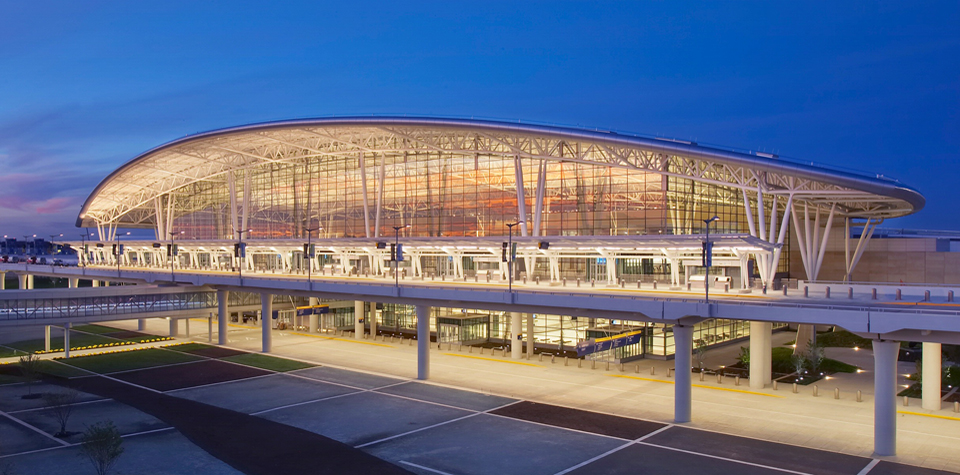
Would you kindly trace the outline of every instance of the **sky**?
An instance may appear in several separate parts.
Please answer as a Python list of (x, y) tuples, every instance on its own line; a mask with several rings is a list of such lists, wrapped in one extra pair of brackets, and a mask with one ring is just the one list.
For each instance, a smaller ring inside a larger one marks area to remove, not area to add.
[(340, 115), (399, 114), (495, 118), (610, 129), (776, 153), (782, 156), (893, 177), (927, 197), (927, 207), (913, 215), (884, 222), (883, 228), (960, 229), (957, 194), (960, 177), (960, 1), (793, 2), (780, 1), (682, 2), (464, 1), (410, 2), (101, 2), (0, 0), (0, 235), (76, 234), (75, 220), (86, 197), (107, 174), (143, 151), (186, 135), (219, 128), (272, 120)]

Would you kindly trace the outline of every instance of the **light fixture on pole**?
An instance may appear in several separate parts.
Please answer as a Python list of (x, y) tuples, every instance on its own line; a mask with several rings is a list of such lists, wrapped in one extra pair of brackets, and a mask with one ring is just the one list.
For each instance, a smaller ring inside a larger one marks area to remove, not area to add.
[(86, 233), (80, 234), (81, 240), (81, 249), (78, 255), (78, 263), (81, 267), (85, 268), (85, 262), (87, 254), (86, 246), (85, 241), (88, 235), (90, 236), (94, 236), (94, 233), (90, 233), (84, 232)]
[(705, 283), (705, 299), (708, 304), (709, 302), (710, 274), (710, 268), (712, 264), (712, 250), (713, 246), (710, 240), (710, 224), (720, 219), (717, 215), (709, 219), (703, 221), (706, 225), (705, 236), (705, 241), (702, 250), (703, 262), (702, 262), (706, 269), (706, 273), (704, 281)]
[(398, 289), (399, 285), (399, 265), (403, 258), (402, 253), (402, 249), (399, 243), (399, 230), (409, 228), (412, 226), (409, 224), (401, 226), (394, 226), (393, 228), (395, 231), (395, 241), (394, 248), (392, 251), (392, 259), (395, 264), (395, 285)]
[(63, 233), (58, 233), (60, 234), (52, 234), (48, 236), (50, 236), (51, 252), (52, 256), (57, 254), (55, 246), (55, 243), (52, 241), (58, 237), (63, 237)]
[(308, 242), (304, 250), (304, 258), (307, 264), (308, 274), (308, 287), (310, 283), (312, 276), (312, 263), (311, 261), (314, 257), (314, 249), (311, 240), (312, 236), (312, 232), (318, 231), (323, 229), (321, 226), (316, 228), (306, 228), (305, 230), (307, 233), (308, 238)]
[(170, 248), (168, 253), (168, 257), (170, 261), (171, 275), (171, 282), (175, 284), (174, 267), (174, 259), (176, 259), (178, 255), (178, 249), (175, 243), (175, 236), (184, 234), (184, 230), (179, 232), (168, 232), (171, 240)]
[(234, 230), (237, 234), (238, 238), (238, 242), (235, 248), (234, 252), (234, 256), (239, 259), (238, 274), (241, 287), (242, 285), (242, 270), (246, 255), (245, 248), (243, 241), (243, 235), (252, 231), (252, 229), (245, 229), (243, 230)]
[[(114, 252), (117, 264), (118, 278), (120, 277), (120, 273), (121, 259), (123, 252), (122, 246), (120, 243), (120, 234), (116, 232), (115, 238), (116, 236), (116, 242)], [(125, 235), (129, 236), (131, 232), (126, 232)]]
[(508, 255), (507, 261), (508, 269), (508, 291), (512, 293), (512, 282), (514, 277), (513, 266), (515, 255), (512, 240), (512, 231), (513, 227), (525, 223), (521, 219), (516, 222), (505, 224), (508, 228), (508, 247), (507, 251)]

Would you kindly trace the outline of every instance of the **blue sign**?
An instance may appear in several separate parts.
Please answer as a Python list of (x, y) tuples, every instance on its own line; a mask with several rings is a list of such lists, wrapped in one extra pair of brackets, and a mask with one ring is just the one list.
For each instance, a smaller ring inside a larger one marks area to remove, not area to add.
[(579, 357), (598, 352), (626, 346), (638, 343), (642, 340), (643, 332), (642, 330), (619, 335), (592, 340), (587, 340), (577, 344), (577, 353)]
[(598, 263), (596, 264), (606, 264), (606, 258), (597, 258), (596, 262)]

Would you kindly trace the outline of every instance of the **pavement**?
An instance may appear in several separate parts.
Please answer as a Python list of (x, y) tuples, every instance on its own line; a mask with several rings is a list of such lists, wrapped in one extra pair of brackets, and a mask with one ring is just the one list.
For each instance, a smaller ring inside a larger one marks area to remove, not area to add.
[[(751, 390), (744, 380), (739, 387), (729, 378), (718, 384), (713, 377), (701, 382), (694, 378), (692, 424), (673, 425), (673, 380), (665, 375), (673, 361), (642, 360), (621, 370), (617, 367), (592, 369), (559, 359), (512, 360), (501, 355), (444, 348), (431, 350), (431, 379), (427, 382), (416, 382), (416, 347), (395, 342), (279, 331), (274, 334), (274, 355), (322, 364), (317, 367), (280, 374), (258, 374), (205, 384), (201, 379), (176, 389), (159, 389), (164, 395), (205, 404), (327, 437), (419, 474), (502, 473), (547, 474), (584, 473), (764, 473), (935, 474), (937, 470), (960, 471), (960, 454), (954, 449), (960, 441), (960, 416), (949, 409), (923, 411), (915, 399), (909, 407), (898, 407), (898, 458), (872, 458), (872, 380), (863, 388), (864, 402), (856, 402), (851, 391), (842, 390), (839, 401), (824, 387), (816, 398), (809, 387), (794, 395), (788, 388)], [(230, 348), (259, 352), (260, 328), (232, 325), (228, 337)], [(735, 344), (707, 354), (711, 365), (740, 350)], [(165, 335), (167, 321), (155, 321), (148, 330)], [(185, 376), (197, 362), (178, 366)], [(19, 464), (29, 460), (28, 454), (12, 458)], [(866, 379), (844, 382), (858, 388)], [(220, 436), (231, 440), (231, 432), (223, 431)], [(114, 326), (129, 328), (135, 321)], [(196, 338), (206, 342), (206, 332)]]

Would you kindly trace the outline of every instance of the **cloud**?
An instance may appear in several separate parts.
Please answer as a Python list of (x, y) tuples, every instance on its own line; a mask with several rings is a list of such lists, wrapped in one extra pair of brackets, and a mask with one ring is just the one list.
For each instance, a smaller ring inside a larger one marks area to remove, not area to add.
[(74, 198), (62, 197), (55, 197), (57, 198), (52, 198), (38, 204), (34, 210), (39, 214), (54, 214), (66, 211), (67, 205), (72, 205), (76, 202)]

